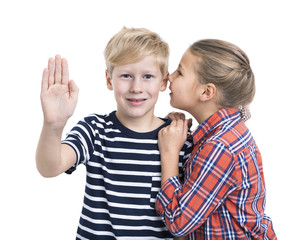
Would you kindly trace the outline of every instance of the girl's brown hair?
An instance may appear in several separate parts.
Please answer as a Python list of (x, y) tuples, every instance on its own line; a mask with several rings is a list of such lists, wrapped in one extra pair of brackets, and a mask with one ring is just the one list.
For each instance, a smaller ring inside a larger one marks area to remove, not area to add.
[(193, 43), (189, 49), (192, 54), (199, 57), (198, 62), (196, 65), (196, 70), (199, 75), (200, 82), (204, 84), (211, 83), (215, 85), (217, 89), (219, 98), (219, 105), (225, 108), (239, 108), (242, 119), (247, 120), (250, 116), (248, 106), (253, 100), (255, 93), (255, 80), (248, 57), (240, 48), (235, 45), (225, 41), (213, 39), (205, 39)]

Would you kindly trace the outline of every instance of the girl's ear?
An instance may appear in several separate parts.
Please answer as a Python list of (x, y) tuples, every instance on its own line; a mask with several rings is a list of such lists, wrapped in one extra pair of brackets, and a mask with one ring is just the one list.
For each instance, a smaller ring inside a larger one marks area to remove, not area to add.
[(217, 90), (215, 85), (211, 83), (210, 83), (203, 85), (201, 91), (200, 100), (204, 102), (207, 101), (211, 100), (216, 94), (216, 92)]
[(111, 78), (110, 78), (107, 70), (105, 71), (106, 79), (106, 83), (107, 87), (109, 90), (113, 90), (112, 82)]
[(169, 79), (169, 74), (167, 71), (167, 73), (162, 81), (160, 88), (161, 93), (162, 92), (166, 90), (168, 81)]

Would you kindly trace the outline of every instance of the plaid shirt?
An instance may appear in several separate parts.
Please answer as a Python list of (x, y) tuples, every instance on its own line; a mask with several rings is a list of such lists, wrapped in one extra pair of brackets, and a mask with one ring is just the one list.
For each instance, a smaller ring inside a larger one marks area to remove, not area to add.
[(189, 239), (277, 239), (273, 229), (271, 219), (264, 214), (265, 200), (265, 186), (261, 155), (249, 131), (241, 119), (238, 111), (234, 109), (221, 109), (204, 122), (192, 133), (194, 148), (185, 166), (185, 181), (182, 185), (177, 177), (172, 177), (164, 183), (156, 199), (156, 209), (163, 218), (169, 230), (176, 236), (181, 236), (189, 234)]

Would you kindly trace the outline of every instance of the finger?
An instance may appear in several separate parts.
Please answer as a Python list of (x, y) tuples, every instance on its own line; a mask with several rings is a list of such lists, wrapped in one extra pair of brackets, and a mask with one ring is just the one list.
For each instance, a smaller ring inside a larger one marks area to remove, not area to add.
[(179, 118), (183, 120), (185, 120), (185, 114), (183, 113), (179, 113)]
[(176, 112), (173, 112), (169, 113), (166, 117), (166, 118), (170, 118), (172, 120), (178, 120), (180, 119), (185, 120), (185, 115), (184, 113)]
[(174, 116), (176, 120), (180, 120), (180, 119), (184, 120), (185, 119), (185, 115), (181, 113), (177, 112), (173, 114), (175, 115)]
[(67, 60), (63, 58), (61, 61), (62, 61), (62, 82), (60, 82), (64, 85), (67, 85), (69, 81), (69, 73)]
[(181, 130), (179, 131), (184, 131), (185, 120), (181, 119), (178, 119), (176, 122), (177, 127)]
[(55, 67), (54, 82), (56, 84), (61, 84), (61, 57), (58, 55), (56, 55), (55, 58)]
[(49, 79), (48, 83), (49, 87), (54, 84), (54, 59), (52, 58), (50, 58), (48, 62)]
[(166, 118), (168, 118), (172, 120), (175, 118), (173, 116), (174, 112), (170, 112), (172, 113), (168, 113), (165, 117)]
[(44, 69), (42, 77), (42, 79), (41, 92), (43, 92), (47, 91), (47, 90), (49, 86), (49, 71), (46, 67), (46, 69)]
[(177, 125), (177, 120), (175, 119), (173, 119), (170, 124), (169, 126), (172, 127), (176, 127)]

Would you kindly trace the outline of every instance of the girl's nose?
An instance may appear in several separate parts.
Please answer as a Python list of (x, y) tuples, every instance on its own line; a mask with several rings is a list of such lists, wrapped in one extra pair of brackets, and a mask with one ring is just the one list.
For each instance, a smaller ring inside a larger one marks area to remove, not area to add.
[(169, 75), (168, 80), (171, 84), (172, 83), (174, 79), (174, 73), (173, 73)]

